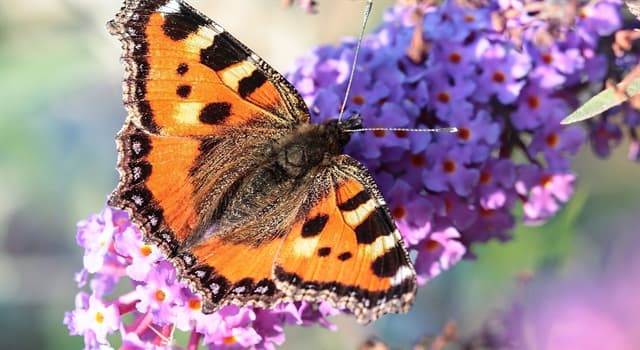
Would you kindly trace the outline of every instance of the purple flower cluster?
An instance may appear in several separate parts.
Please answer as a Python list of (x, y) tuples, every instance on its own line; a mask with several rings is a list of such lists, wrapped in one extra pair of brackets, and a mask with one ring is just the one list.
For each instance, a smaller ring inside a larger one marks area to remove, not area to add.
[[(391, 7), (386, 13), (385, 21), (375, 32), (364, 39), (346, 110), (362, 115), (364, 127), (422, 128), (457, 127), (458, 133), (424, 133), (397, 131), (374, 131), (354, 134), (346, 151), (367, 165), (379, 184), (409, 248), (417, 252), (416, 267), (422, 284), (465, 257), (471, 257), (470, 245), (494, 238), (506, 241), (515, 224), (514, 209), (521, 204), (523, 210), (522, 221), (527, 224), (540, 224), (552, 217), (572, 195), (575, 178), (570, 169), (571, 157), (581, 148), (588, 135), (577, 126), (562, 126), (560, 122), (577, 104), (576, 95), (587, 89), (590, 81), (602, 81), (607, 71), (607, 58), (596, 51), (601, 37), (610, 35), (621, 26), (620, 12), (621, 0), (600, 0), (575, 9), (574, 22), (559, 18), (549, 20), (548, 2), (524, 2), (516, 0), (493, 0), (480, 7), (460, 6), (456, 1), (447, 1), (435, 7), (423, 4)], [(356, 42), (348, 39), (337, 47), (323, 46), (297, 61), (289, 77), (310, 106), (313, 122), (335, 118), (345, 91)]]
[[(75, 310), (65, 313), (64, 321), (72, 335), (84, 336), (85, 349), (113, 349), (107, 336), (118, 332), (121, 339), (116, 341), (121, 349), (197, 349), (200, 344), (210, 349), (273, 349), (285, 341), (283, 330), (284, 325), (304, 325), (319, 324), (332, 330), (334, 326), (325, 319), (339, 312), (325, 304), (316, 306), (306, 303), (284, 303), (268, 310), (249, 307), (226, 306), (214, 314), (202, 314), (200, 297), (192, 293), (186, 285), (176, 280), (176, 269), (164, 259), (156, 247), (143, 243), (140, 231), (130, 221), (126, 212), (107, 207), (99, 214), (93, 215), (78, 224), (77, 243), (85, 249), (84, 268), (76, 276), (76, 282), (80, 288), (88, 286), (88, 291), (81, 291), (76, 295)], [(182, 347), (174, 343), (172, 333), (176, 330), (189, 333), (188, 343)]]

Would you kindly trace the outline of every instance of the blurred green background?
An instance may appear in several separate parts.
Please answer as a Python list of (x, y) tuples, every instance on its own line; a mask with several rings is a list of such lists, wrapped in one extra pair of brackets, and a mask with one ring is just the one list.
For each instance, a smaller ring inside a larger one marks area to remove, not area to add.
[[(81, 337), (70, 337), (62, 321), (64, 311), (72, 309), (76, 287), (72, 276), (82, 265), (82, 251), (75, 243), (75, 223), (85, 217), (100, 210), (117, 181), (114, 136), (126, 116), (121, 101), (122, 70), (119, 43), (106, 32), (105, 24), (121, 6), (120, 1), (57, 0), (5, 1), (0, 2), (0, 349), (77, 349), (82, 347)], [(608, 283), (599, 283), (626, 262), (622, 258), (631, 247), (639, 247), (640, 167), (625, 159), (626, 145), (621, 145), (608, 161), (595, 159), (586, 147), (573, 166), (579, 177), (578, 192), (558, 217), (545, 226), (519, 228), (509, 244), (491, 243), (475, 249), (479, 260), (463, 262), (420, 290), (418, 302), (409, 314), (388, 316), (371, 326), (360, 327), (350, 317), (337, 318), (338, 330), (290, 328), (285, 348), (295, 349), (304, 344), (306, 349), (353, 349), (373, 333), (397, 348), (406, 348), (426, 335), (439, 333), (447, 320), (455, 320), (462, 338), (478, 331), (486, 319), (511, 306), (515, 297), (532, 309), (574, 280), (602, 286), (606, 295)], [(293, 60), (317, 44), (337, 43), (340, 37), (355, 35), (361, 23), (362, 1), (320, 0), (319, 15), (309, 16), (296, 8), (284, 9), (278, 0), (236, 0), (232, 1), (192, 0), (192, 4), (219, 22), (283, 73)], [(381, 20), (381, 11), (393, 1), (377, 0), (369, 29)], [(516, 280), (525, 274), (530, 280), (525, 291), (518, 291)], [(640, 340), (637, 333), (626, 335), (638, 346)], [(533, 334), (532, 343), (539, 346), (542, 342)]]

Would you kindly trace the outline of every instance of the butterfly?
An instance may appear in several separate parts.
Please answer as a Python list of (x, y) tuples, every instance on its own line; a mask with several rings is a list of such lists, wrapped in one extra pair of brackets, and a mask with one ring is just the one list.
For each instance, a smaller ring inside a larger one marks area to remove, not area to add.
[(157, 246), (176, 268), (178, 277), (202, 298), (202, 312), (211, 313), (228, 304), (268, 307), (287, 301), (327, 302), (337, 308), (349, 310), (359, 322), (368, 323), (386, 313), (406, 312), (412, 304), (416, 288), (415, 271), (385, 202), (371, 175), (363, 165), (343, 152), (352, 131), (361, 127), (361, 119), (357, 116), (324, 124), (311, 124), (309, 110), (301, 96), (291, 84), (257, 55), (214, 22), (181, 0), (125, 0), (123, 8), (108, 25), (110, 30), (122, 42), (125, 71), (123, 100), (128, 116), (117, 136), (119, 183), (108, 200), (111, 206), (127, 210), (147, 241)]

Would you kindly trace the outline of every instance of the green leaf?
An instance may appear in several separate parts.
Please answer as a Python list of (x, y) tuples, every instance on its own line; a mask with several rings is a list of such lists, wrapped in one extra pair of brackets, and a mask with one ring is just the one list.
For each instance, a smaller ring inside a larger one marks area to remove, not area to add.
[[(561, 121), (561, 124), (569, 124), (591, 118), (615, 106), (620, 104), (628, 99), (626, 95), (615, 92), (614, 88), (610, 87), (602, 91), (590, 99), (567, 117)], [(636, 78), (629, 85), (626, 90), (627, 95), (630, 96), (640, 93), (640, 78)]]

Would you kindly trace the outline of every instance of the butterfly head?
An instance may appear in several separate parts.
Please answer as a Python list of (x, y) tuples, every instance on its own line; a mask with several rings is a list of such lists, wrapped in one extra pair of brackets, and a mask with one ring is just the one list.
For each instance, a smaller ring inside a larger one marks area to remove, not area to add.
[(349, 141), (351, 136), (349, 130), (353, 130), (361, 128), (362, 119), (359, 115), (355, 115), (341, 122), (336, 119), (330, 121), (325, 124), (303, 124), (289, 137), (283, 138), (273, 150), (270, 156), (275, 157), (280, 169), (283, 169), (288, 177), (298, 177), (307, 173), (309, 169), (318, 166), (325, 165), (334, 157), (343, 153), (343, 149)]
[(359, 114), (356, 114), (352, 115), (346, 119), (342, 120), (334, 119), (336, 120), (332, 120), (328, 123), (330, 124), (334, 122), (341, 127), (344, 131), (348, 132), (349, 130), (353, 130), (362, 128), (362, 118)]
[(334, 130), (334, 134), (338, 142), (342, 148), (349, 142), (351, 135), (352, 130), (362, 129), (362, 118), (359, 114), (355, 114), (343, 120), (335, 119), (330, 120), (326, 125), (328, 130)]

